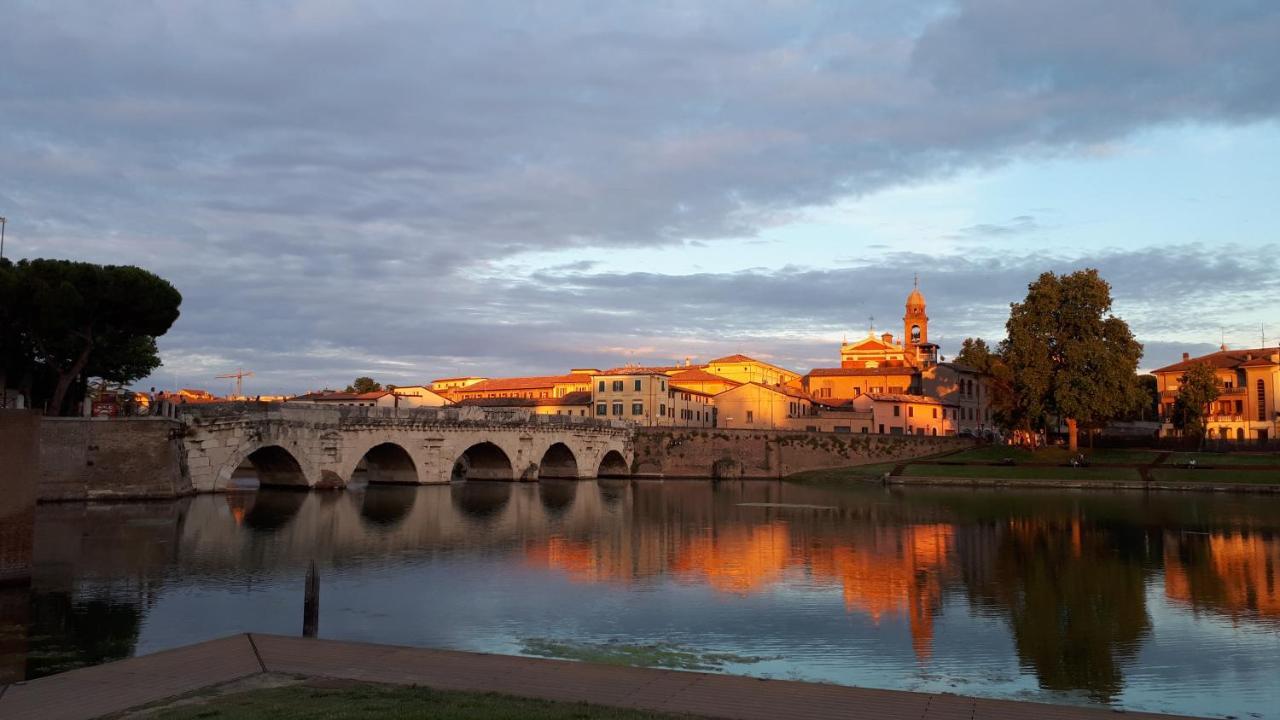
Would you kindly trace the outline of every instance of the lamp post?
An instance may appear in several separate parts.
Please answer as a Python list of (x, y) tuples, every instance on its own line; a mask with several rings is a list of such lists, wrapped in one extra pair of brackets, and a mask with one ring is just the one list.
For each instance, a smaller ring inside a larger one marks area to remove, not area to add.
[(3, 260), (4, 254), (3, 250), (4, 248), (4, 234), (7, 221), (6, 217), (0, 216), (0, 260)]

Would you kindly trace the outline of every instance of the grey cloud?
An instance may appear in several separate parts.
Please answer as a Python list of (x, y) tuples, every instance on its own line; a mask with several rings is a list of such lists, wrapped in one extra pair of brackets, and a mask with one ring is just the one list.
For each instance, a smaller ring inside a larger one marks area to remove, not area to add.
[[(21, 2), (6, 6), (7, 35), (0, 45), (0, 186), (13, 252), (143, 264), (174, 280), (186, 295), (183, 318), (163, 346), (174, 358), (253, 361), (293, 390), (309, 385), (288, 372), (340, 379), (371, 357), (450, 372), (468, 367), (550, 370), (581, 361), (608, 364), (610, 348), (634, 344), (663, 354), (738, 345), (804, 366), (822, 353), (807, 333), (854, 332), (873, 314), (890, 327), (911, 273), (923, 270), (933, 307), (947, 307), (946, 336), (998, 332), (1000, 315), (1038, 270), (1075, 261), (1032, 251), (1015, 258), (968, 255), (938, 258), (890, 254), (879, 267), (670, 276), (595, 273), (590, 258), (525, 278), (485, 276), (489, 262), (528, 251), (746, 241), (809, 206), (1042, 152), (1072, 151), (1164, 124), (1199, 121), (1233, 124), (1275, 117), (1280, 106), (1280, 6), (1270, 3), (1024, 3), (1004, 1), (765, 4), (744, 13), (736, 3), (616, 4), (229, 2), (195, 5), (124, 0), (115, 3)], [(1249, 303), (1273, 285), (1274, 260), (1253, 248), (1232, 254), (1178, 248), (1111, 253), (1097, 259), (1116, 284), (1119, 307), (1157, 332), (1171, 332), (1168, 304), (1194, 329), (1211, 287)], [(1037, 227), (1030, 217), (966, 228), (967, 234), (1016, 237)], [(349, 362), (328, 352), (358, 347)]]

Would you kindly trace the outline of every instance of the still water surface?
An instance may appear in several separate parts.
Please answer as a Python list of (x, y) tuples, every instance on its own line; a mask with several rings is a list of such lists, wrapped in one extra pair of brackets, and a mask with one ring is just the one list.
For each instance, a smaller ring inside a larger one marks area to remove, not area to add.
[(740, 674), (1218, 716), (1280, 717), (1280, 500), (1258, 496), (940, 489), (817, 488), (771, 482), (601, 481), (518, 484), (474, 482), (432, 487), (376, 486), (339, 493), (248, 492), (148, 504), (42, 506), (37, 513), (35, 577), (30, 591), (0, 593), (0, 682), (246, 631), (299, 633), (305, 569), (315, 559), (321, 572), (321, 637), (505, 653), (556, 653), (577, 657), (632, 653)]

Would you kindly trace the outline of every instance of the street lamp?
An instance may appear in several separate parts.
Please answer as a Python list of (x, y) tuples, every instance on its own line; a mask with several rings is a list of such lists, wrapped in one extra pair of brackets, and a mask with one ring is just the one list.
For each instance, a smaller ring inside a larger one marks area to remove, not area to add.
[(0, 260), (3, 260), (4, 254), (3, 250), (4, 244), (4, 234), (7, 221), (6, 217), (0, 216)]

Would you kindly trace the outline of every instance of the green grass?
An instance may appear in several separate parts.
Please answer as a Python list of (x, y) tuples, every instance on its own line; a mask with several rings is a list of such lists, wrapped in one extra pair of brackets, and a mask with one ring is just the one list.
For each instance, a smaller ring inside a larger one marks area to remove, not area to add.
[(568, 703), (519, 698), (504, 695), (442, 691), (416, 687), (393, 687), (366, 685), (335, 689), (297, 685), (198, 698), (191, 703), (164, 708), (147, 717), (167, 720), (208, 720), (224, 718), (242, 720), (325, 720), (343, 718), (374, 718), (386, 720), (431, 718), (435, 720), (582, 720), (599, 718), (606, 720), (688, 720), (691, 716), (677, 715), (613, 708), (583, 703)]
[(793, 474), (785, 478), (789, 481), (805, 484), (835, 484), (850, 481), (860, 481), (877, 479), (885, 473), (892, 471), (896, 463), (878, 463), (874, 464), (840, 468), (805, 471)]
[(1166, 468), (1162, 467), (1152, 470), (1152, 480), (1163, 482), (1218, 484), (1280, 484), (1280, 470), (1215, 470)]
[[(1026, 464), (1065, 465), (1074, 454), (1061, 447), (1040, 448), (1033, 452), (1022, 448), (999, 445), (984, 445), (941, 458), (948, 462), (999, 462), (1005, 458), (1012, 458), (1016, 463)], [(1095, 463), (1148, 464), (1154, 462), (1159, 455), (1158, 451), (1135, 449), (1097, 449), (1081, 448), (1080, 452)]]
[(1077, 468), (1041, 465), (1001, 466), (977, 465), (950, 465), (912, 464), (905, 468), (903, 475), (907, 476), (1039, 480), (1139, 481), (1140, 477), (1137, 469), (1089, 467)]
[(1207, 453), (1188, 453), (1178, 452), (1170, 455), (1165, 461), (1165, 465), (1183, 465), (1193, 458), (1198, 466), (1250, 466), (1267, 465), (1280, 466), (1280, 454)]

